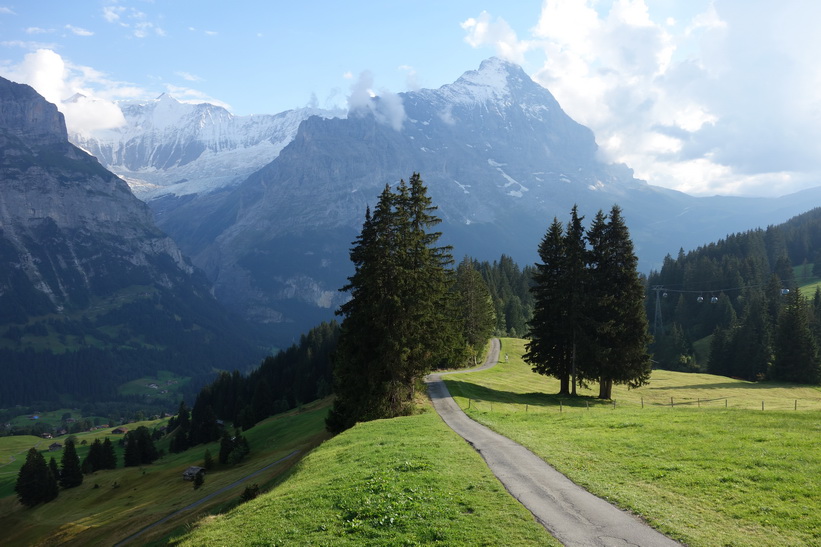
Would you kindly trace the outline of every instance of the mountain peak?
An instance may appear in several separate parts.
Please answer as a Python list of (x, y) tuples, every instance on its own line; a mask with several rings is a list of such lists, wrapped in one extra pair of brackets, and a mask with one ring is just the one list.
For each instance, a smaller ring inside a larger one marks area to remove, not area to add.
[(8, 132), (22, 138), (29, 144), (48, 144), (67, 141), (67, 132), (64, 118), (55, 105), (47, 101), (30, 86), (13, 82), (0, 77), (0, 132)]

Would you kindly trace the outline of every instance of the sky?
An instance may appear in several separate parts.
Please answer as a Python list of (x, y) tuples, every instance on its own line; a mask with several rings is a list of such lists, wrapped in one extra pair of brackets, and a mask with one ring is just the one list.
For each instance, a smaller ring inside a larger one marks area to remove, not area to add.
[[(215, 103), (237, 115), (272, 114), (299, 107), (346, 108), (364, 81), (373, 94), (394, 98), (395, 93), (449, 84), (493, 55), (519, 64), (536, 81), (550, 90), (570, 117), (594, 130), (603, 160), (628, 164), (639, 179), (696, 195), (778, 196), (821, 184), (821, 34), (815, 30), (821, 17), (821, 2), (810, 0), (397, 0), (368, 1), (198, 0), (0, 0), (0, 76), (30, 85), (64, 112), (70, 129), (88, 132), (116, 126), (124, 121), (116, 100), (155, 98), (165, 92), (182, 101)], [(87, 98), (70, 103), (60, 103), (78, 92)]]

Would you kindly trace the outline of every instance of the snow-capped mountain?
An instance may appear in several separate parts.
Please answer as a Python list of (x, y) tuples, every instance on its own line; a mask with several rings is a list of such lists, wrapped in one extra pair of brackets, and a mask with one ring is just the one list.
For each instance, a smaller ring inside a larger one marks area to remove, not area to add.
[(237, 184), (274, 159), (293, 138), (300, 123), (310, 116), (343, 116), (345, 112), (306, 108), (291, 110), (274, 115), (234, 116), (224, 108), (206, 103), (196, 104), (182, 103), (166, 93), (152, 101), (142, 102), (131, 101), (119, 103), (126, 122), (123, 126), (114, 129), (98, 130), (90, 134), (73, 134), (69, 137), (73, 143), (94, 155), (110, 170), (124, 178), (138, 197), (147, 200), (170, 194), (179, 196), (206, 193)]
[[(214, 283), (219, 300), (256, 323), (276, 323), (289, 340), (331, 314), (346, 295), (338, 293), (351, 269), (347, 253), (362, 224), (366, 206), (374, 204), (383, 187), (420, 172), (442, 220), (443, 243), (452, 244), (457, 259), (467, 254), (482, 260), (494, 260), (504, 253), (523, 265), (537, 260), (537, 246), (554, 216), (564, 221), (575, 203), (589, 221), (599, 209), (607, 211), (616, 202), (622, 209), (644, 271), (661, 263), (665, 254), (695, 247), (734, 232), (783, 221), (821, 201), (819, 189), (777, 199), (727, 198), (697, 198), (638, 181), (627, 166), (606, 164), (598, 158), (594, 134), (567, 116), (550, 92), (533, 81), (520, 67), (493, 57), (452, 83), (441, 87), (376, 98), (341, 117), (303, 116), (294, 135), (277, 141), (284, 145), (274, 159), (236, 185), (219, 191), (185, 195), (168, 194), (148, 201), (160, 224)], [(135, 170), (177, 172), (204, 156), (204, 146), (179, 137), (182, 130), (167, 124), (164, 131), (152, 127), (148, 141), (135, 122), (133, 143), (152, 142), (151, 152), (134, 143), (132, 154), (143, 158), (140, 168), (125, 151), (111, 159)], [(208, 149), (215, 163), (231, 147)], [(192, 191), (201, 179), (191, 175)], [(215, 112), (204, 105), (199, 112)], [(173, 148), (175, 161), (167, 161)], [(225, 134), (214, 128), (208, 134)]]

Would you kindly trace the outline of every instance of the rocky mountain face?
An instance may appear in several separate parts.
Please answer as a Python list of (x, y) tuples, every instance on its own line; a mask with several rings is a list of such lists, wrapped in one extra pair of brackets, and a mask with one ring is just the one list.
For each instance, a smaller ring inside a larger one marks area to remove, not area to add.
[[(210, 283), (184, 256), (173, 240), (155, 226), (150, 208), (134, 196), (125, 182), (106, 169), (93, 157), (68, 142), (63, 116), (30, 87), (0, 79), (0, 367), (5, 375), (0, 397), (3, 404), (50, 399), (59, 394), (93, 397), (111, 395), (117, 383), (162, 369), (191, 374), (206, 373), (216, 366), (250, 365), (251, 349), (211, 293)], [(94, 376), (95, 381), (83, 386), (80, 378)], [(223, 348), (222, 344), (235, 344), (235, 350)], [(232, 352), (243, 362), (235, 361)]]
[(345, 295), (337, 293), (350, 271), (347, 251), (361, 226), (366, 206), (374, 204), (383, 187), (420, 172), (439, 211), (444, 242), (453, 245), (456, 259), (466, 254), (491, 261), (506, 253), (521, 264), (535, 262), (537, 245), (555, 215), (564, 221), (575, 203), (590, 221), (598, 209), (609, 210), (614, 203), (621, 205), (644, 270), (660, 264), (664, 256), (720, 238), (729, 233), (782, 221), (809, 208), (807, 200), (818, 200), (818, 190), (778, 199), (697, 198), (637, 181), (628, 167), (600, 162), (593, 133), (568, 117), (549, 91), (536, 84), (517, 66), (498, 59), (488, 59), (477, 70), (468, 72), (452, 84), (373, 100), (342, 118), (308, 117), (274, 159), (238, 185), (213, 192), (149, 199), (159, 223), (214, 283), (218, 299), (256, 323), (277, 323), (280, 332), (292, 336), (329, 317)]

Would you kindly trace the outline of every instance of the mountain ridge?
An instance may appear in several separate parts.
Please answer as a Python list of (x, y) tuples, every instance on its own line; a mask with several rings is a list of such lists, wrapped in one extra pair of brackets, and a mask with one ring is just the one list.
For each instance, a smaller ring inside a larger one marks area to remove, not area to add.
[[(132, 194), (126, 182), (104, 168), (97, 159), (69, 143), (62, 114), (29, 87), (0, 79), (0, 302), (0, 366), (4, 374), (0, 397), (7, 405), (66, 396), (111, 401), (119, 383), (161, 370), (179, 371), (187, 375), (206, 375), (219, 366), (246, 366), (259, 354), (242, 331), (242, 321), (232, 319), (212, 295), (212, 285), (171, 239), (154, 224), (151, 209)], [(82, 382), (84, 377), (95, 377), (95, 382)]]
[(337, 292), (350, 272), (347, 251), (361, 225), (367, 205), (373, 205), (383, 186), (420, 172), (442, 220), (443, 242), (453, 245), (456, 256), (467, 254), (481, 260), (493, 260), (505, 253), (521, 264), (535, 262), (537, 245), (553, 216), (563, 219), (575, 203), (589, 217), (618, 203), (622, 208), (644, 271), (662, 262), (663, 256), (752, 226), (783, 221), (805, 209), (806, 201), (821, 196), (821, 189), (777, 199), (731, 198), (697, 198), (636, 179), (628, 166), (601, 162), (593, 133), (567, 115), (550, 92), (532, 80), (519, 66), (493, 57), (452, 83), (440, 87), (351, 101), (347, 117), (308, 117), (301, 121), (293, 137), (271, 161), (236, 184), (200, 194), (166, 195), (148, 201), (160, 224), (215, 284), (216, 296), (234, 310), (253, 320), (306, 329), (325, 317), (346, 297)]

